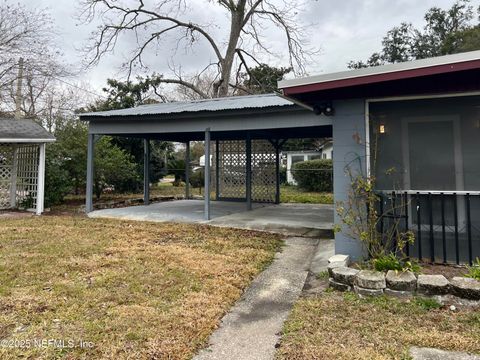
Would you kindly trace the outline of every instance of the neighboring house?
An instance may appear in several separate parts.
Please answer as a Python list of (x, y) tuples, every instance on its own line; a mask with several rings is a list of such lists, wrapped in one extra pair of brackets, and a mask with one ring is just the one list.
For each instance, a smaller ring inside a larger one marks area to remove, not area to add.
[(311, 151), (283, 151), (282, 154), (286, 159), (286, 169), (287, 183), (293, 185), (297, 184), (292, 174), (293, 165), (297, 164), (295, 163), (306, 161), (318, 159), (322, 159), (322, 152), (313, 150)]
[[(376, 179), (376, 189), (382, 198), (379, 204), (380, 214), (386, 206), (394, 208), (383, 220), (379, 227), (381, 231), (389, 222), (396, 221), (400, 231), (412, 230), (417, 242), (404, 250), (411, 256), (439, 262), (471, 262), (480, 254), (480, 50), (465, 53), (283, 81), (279, 82), (279, 87), (285, 96), (319, 113), (328, 107), (333, 127), (334, 196), (336, 202), (348, 202), (352, 176), (372, 174)], [(359, 241), (350, 237), (347, 231), (335, 234), (336, 252), (358, 257), (364, 252)]]
[(39, 215), (43, 212), (44, 208), (45, 170), (45, 149), (46, 143), (54, 142), (55, 138), (38, 124), (31, 120), (25, 119), (0, 118), (0, 210), (20, 208), (35, 212)]
[(324, 159), (332, 159), (333, 157), (333, 143), (332, 139), (327, 139), (323, 141), (319, 147), (319, 149), (322, 155), (321, 158)]

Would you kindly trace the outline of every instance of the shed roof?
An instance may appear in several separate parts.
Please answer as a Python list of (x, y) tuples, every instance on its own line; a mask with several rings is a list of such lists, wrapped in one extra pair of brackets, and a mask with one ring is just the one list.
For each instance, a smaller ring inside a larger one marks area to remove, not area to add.
[(43, 127), (32, 120), (27, 119), (0, 118), (0, 143), (42, 143), (55, 141), (55, 137), (43, 128)]
[(378, 83), (387, 81), (407, 79), (417, 77), (450, 73), (480, 68), (480, 51), (475, 51), (416, 60), (405, 62), (345, 71), (280, 81), (278, 85), (285, 95), (290, 95), (313, 91), (322, 91), (355, 86)]
[(289, 106), (295, 106), (292, 102), (285, 99), (275, 94), (267, 94), (263, 95), (254, 95), (229, 97), (183, 102), (160, 103), (156, 104), (143, 105), (132, 108), (106, 111), (85, 113), (79, 116), (83, 119), (90, 117), (116, 117), (127, 116), (150, 115), (162, 115), (186, 113), (211, 112), (230, 110), (250, 109)]

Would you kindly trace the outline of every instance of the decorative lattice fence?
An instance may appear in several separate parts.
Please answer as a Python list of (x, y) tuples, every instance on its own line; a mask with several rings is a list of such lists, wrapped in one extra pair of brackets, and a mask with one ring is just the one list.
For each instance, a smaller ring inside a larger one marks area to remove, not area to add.
[[(212, 142), (212, 188), (217, 192), (219, 200), (246, 200), (246, 169), (247, 165), (246, 146), (246, 140), (226, 140), (224, 141)], [(275, 202), (276, 186), (276, 159), (274, 146), (268, 140), (252, 140), (251, 144), (252, 196), (252, 201), (257, 202)], [(218, 143), (218, 149), (215, 148)]]
[(252, 200), (258, 202), (275, 202), (276, 188), (276, 156), (275, 147), (267, 140), (252, 140)]
[[(218, 185), (218, 195), (219, 199), (246, 199), (246, 146), (245, 141), (233, 140), (227, 141), (218, 141), (218, 150), (213, 151), (213, 161), (214, 171), (212, 179), (215, 190)], [(216, 179), (218, 171), (218, 182)], [(215, 158), (218, 154), (218, 160)], [(218, 164), (218, 170), (216, 167)]]
[(10, 144), (0, 144), (0, 209), (7, 209), (12, 207), (11, 202), (11, 190), (13, 169), (14, 155), (14, 146)]
[(0, 144), (0, 209), (6, 209), (19, 207), (29, 209), (36, 208), (38, 178), (39, 152), (39, 146), (35, 144)]

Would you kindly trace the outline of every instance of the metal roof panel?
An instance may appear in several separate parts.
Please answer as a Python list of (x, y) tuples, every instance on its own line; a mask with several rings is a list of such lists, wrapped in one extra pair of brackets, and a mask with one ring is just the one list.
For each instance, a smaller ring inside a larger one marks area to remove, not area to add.
[(86, 117), (134, 116), (137, 115), (163, 115), (170, 114), (218, 111), (248, 109), (287, 106), (293, 106), (293, 103), (275, 94), (267, 94), (263, 95), (258, 95), (240, 96), (219, 98), (185, 102), (160, 103), (156, 104), (143, 105), (132, 108), (79, 114), (81, 118)]

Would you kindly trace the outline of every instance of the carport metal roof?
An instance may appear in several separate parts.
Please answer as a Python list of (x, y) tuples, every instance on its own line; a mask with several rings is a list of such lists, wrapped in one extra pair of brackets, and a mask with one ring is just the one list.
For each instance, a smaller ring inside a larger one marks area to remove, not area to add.
[(293, 106), (292, 102), (284, 99), (274, 94), (266, 94), (262, 95), (241, 96), (209, 99), (185, 102), (180, 102), (162, 103), (143, 105), (137, 107), (125, 109), (86, 113), (81, 115), (82, 118), (99, 117), (111, 118), (141, 115), (167, 115), (193, 113), (197, 115), (202, 112), (212, 112), (233, 110), (256, 109), (263, 109), (273, 107), (277, 108), (283, 106)]

